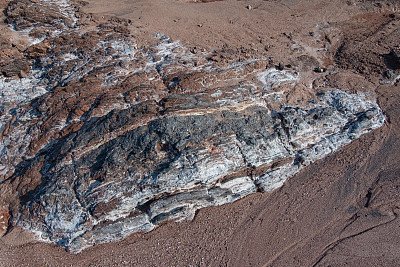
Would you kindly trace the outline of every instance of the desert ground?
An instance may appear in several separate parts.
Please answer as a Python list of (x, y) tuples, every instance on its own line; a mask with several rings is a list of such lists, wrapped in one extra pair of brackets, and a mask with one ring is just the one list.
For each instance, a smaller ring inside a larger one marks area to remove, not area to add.
[[(254, 58), (268, 58), (274, 64), (311, 72), (315, 75), (321, 75), (320, 83), (338, 87), (350, 93), (372, 91), (386, 118), (383, 126), (364, 135), (332, 154), (306, 167), (286, 181), (282, 187), (269, 192), (257, 192), (235, 202), (216, 207), (209, 207), (198, 210), (193, 220), (179, 222), (167, 221), (151, 232), (133, 234), (120, 241), (92, 246), (77, 254), (73, 254), (56, 245), (37, 241), (31, 233), (19, 227), (11, 227), (0, 240), (0, 266), (397, 266), (400, 261), (400, 164), (400, 123), (399, 56), (400, 36), (400, 6), (397, 1), (337, 0), (245, 0), (198, 1), (182, 0), (112, 0), (87, 0), (81, 9), (91, 15), (96, 22), (105, 22), (116, 17), (129, 21), (128, 27), (139, 48), (155, 45), (154, 34), (161, 33), (193, 49), (213, 51), (222, 59), (242, 60)], [(315, 67), (334, 73), (326, 76), (314, 72)], [(10, 34), (4, 22), (1, 22), (2, 35)], [(299, 93), (293, 92), (287, 99), (302, 97)], [(1, 8), (5, 8), (8, 1), (2, 1)]]

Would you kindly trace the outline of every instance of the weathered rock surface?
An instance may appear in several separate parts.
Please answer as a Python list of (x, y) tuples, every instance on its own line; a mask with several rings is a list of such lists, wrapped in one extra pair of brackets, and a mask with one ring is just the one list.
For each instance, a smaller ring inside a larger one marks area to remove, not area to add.
[(13, 192), (6, 201), (12, 211), (12, 223), (37, 233), (41, 240), (54, 242), (76, 252), (95, 244), (117, 240), (137, 231), (149, 231), (163, 221), (191, 219), (198, 208), (219, 205), (234, 201), (256, 191), (268, 191), (281, 186), (285, 180), (305, 166), (337, 150), (361, 135), (382, 125), (385, 120), (382, 112), (369, 94), (350, 94), (337, 88), (321, 87), (316, 91), (312, 85), (317, 74), (297, 72), (292, 70), (277, 71), (267, 60), (251, 60), (243, 62), (214, 61), (215, 53), (206, 51), (193, 53), (189, 49), (161, 34), (157, 35), (159, 42), (156, 46), (138, 49), (125, 25), (128, 21), (112, 20), (105, 24), (96, 25), (87, 14), (80, 13), (77, 3), (66, 1), (11, 1), (6, 11), (7, 21), (19, 34), (27, 34), (32, 43), (27, 49), (10, 58), (3, 59), (0, 86), (2, 92), (0, 124), (0, 192)]
[(3, 206), (1, 207), (0, 208), (0, 237), (1, 237), (7, 232), (9, 223), (10, 216), (9, 211), (7, 206)]

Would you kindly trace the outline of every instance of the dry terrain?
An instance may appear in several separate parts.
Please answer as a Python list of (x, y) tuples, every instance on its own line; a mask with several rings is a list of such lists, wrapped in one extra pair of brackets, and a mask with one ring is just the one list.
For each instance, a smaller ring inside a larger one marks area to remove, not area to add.
[[(160, 33), (170, 37), (172, 41), (178, 40), (194, 54), (211, 53), (209, 60), (219, 68), (231, 62), (245, 62), (255, 59), (263, 59), (269, 67), (305, 73), (306, 81), (313, 81), (311, 88), (305, 86), (288, 89), (284, 96), (288, 104), (304, 101), (309, 95), (325, 88), (339, 88), (349, 93), (370, 94), (381, 108), (386, 118), (383, 126), (364, 135), (324, 158), (306, 166), (277, 189), (267, 192), (256, 192), (232, 203), (198, 210), (193, 219), (180, 222), (164, 221), (153, 231), (135, 233), (117, 242), (94, 245), (75, 255), (54, 244), (38, 242), (31, 233), (17, 226), (9, 226), (6, 234), (0, 238), (0, 266), (397, 266), (400, 261), (400, 126), (400, 6), (397, 1), (341, 0), (230, 0), (208, 1), (172, 0), (89, 0), (82, 4), (82, 11), (92, 16), (87, 26), (110, 22), (124, 23), (130, 34), (124, 35), (125, 31), (118, 32), (128, 41), (133, 38), (138, 49), (147, 49), (158, 44), (154, 34)], [(22, 200), (16, 198), (16, 193), (29, 195), (23, 187), (27, 176), (35, 184), (35, 168), (25, 167), (23, 174), (2, 189), (2, 202), (7, 197), (10, 201), (10, 213), (14, 213)], [(83, 96), (78, 102), (71, 103), (70, 113), (58, 116), (70, 117), (75, 113), (82, 117), (87, 110), (81, 111), (76, 108), (87, 99), (89, 107), (94, 99), (110, 103), (118, 100), (92, 97), (85, 88), (100, 88), (95, 93), (100, 95), (102, 89), (96, 80), (81, 79)], [(2, 22), (0, 28), (2, 39), (11, 40), (9, 54), (1, 55), (1, 61), (12, 53), (16, 55), (29, 45)], [(57, 103), (71, 101), (61, 97), (74, 90), (72, 84), (56, 90), (51, 97), (41, 99), (50, 109), (59, 110)], [(60, 140), (78, 128), (57, 131), (45, 125), (41, 129), (48, 129)], [(2, 219), (10, 216), (6, 207), (0, 206)], [(39, 49), (27, 52), (30, 57), (42, 56)], [(5, 9), (10, 1), (1, 1), (0, 8)], [(24, 76), (23, 67), (19, 67), (17, 75)], [(91, 47), (83, 41), (76, 46)], [(53, 125), (59, 118), (54, 117), (48, 124)], [(46, 162), (38, 157), (37, 166)], [(38, 135), (38, 142), (48, 142)], [(103, 37), (94, 34), (92, 40)], [(93, 62), (100, 66), (103, 62)]]

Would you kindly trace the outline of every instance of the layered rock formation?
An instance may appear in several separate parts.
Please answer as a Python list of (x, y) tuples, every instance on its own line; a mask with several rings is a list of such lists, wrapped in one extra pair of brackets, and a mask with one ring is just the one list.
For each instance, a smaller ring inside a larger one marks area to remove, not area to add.
[(322, 87), (316, 88), (312, 83), (319, 74), (299, 73), (293, 70), (278, 71), (267, 59), (235, 61), (225, 59), (212, 51), (197, 52), (189, 49), (161, 34), (155, 35), (159, 42), (155, 46), (138, 49), (126, 25), (130, 22), (116, 19), (103, 24), (96, 24), (89, 15), (81, 12), (78, 3), (63, 0), (37, 1), (11, 1), (6, 11), (7, 21), (16, 33), (30, 39), (30, 45), (22, 51), (2, 40), (2, 44), (15, 52), (15, 56), (2, 59), (1, 91), (0, 190), (14, 193), (5, 201), (10, 207), (13, 224), (37, 233), (41, 240), (54, 242), (76, 252), (95, 244), (117, 240), (137, 231), (148, 231), (167, 220), (192, 219), (197, 209), (231, 202), (254, 192), (272, 190), (282, 185), (285, 180), (303, 167), (333, 152), (363, 134), (382, 125), (384, 121), (383, 114), (368, 92), (362, 95), (349, 94), (337, 88)]

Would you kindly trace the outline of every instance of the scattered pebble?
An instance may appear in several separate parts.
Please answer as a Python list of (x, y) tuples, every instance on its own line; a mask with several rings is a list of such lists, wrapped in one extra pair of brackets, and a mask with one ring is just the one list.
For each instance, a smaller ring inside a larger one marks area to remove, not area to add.
[(321, 73), (325, 72), (327, 70), (325, 68), (317, 67), (314, 69), (314, 72)]
[(21, 78), (26, 78), (28, 76), (26, 72), (22, 70), (21, 69), (18, 76)]
[(191, 49), (190, 47), (190, 52), (194, 54), (197, 54), (197, 48), (196, 47), (192, 47)]
[(393, 71), (389, 69), (383, 72), (384, 79), (385, 78), (389, 79), (391, 80), (395, 78), (395, 75)]
[(245, 7), (249, 10), (253, 9), (252, 8), (252, 7), (253, 6), (249, 5)]

